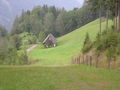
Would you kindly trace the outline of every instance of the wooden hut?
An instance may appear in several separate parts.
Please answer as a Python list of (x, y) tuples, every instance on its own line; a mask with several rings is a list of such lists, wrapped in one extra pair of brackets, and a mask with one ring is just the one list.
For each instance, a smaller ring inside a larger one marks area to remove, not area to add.
[(43, 45), (46, 47), (55, 47), (56, 45), (56, 38), (51, 34), (49, 34), (45, 39), (43, 42)]

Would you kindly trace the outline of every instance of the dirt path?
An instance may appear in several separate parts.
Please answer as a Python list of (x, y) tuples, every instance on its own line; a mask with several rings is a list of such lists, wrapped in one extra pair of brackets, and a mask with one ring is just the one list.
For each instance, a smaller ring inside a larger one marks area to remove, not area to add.
[(36, 44), (31, 47), (27, 49), (27, 53), (28, 53), (38, 46), (38, 44)]

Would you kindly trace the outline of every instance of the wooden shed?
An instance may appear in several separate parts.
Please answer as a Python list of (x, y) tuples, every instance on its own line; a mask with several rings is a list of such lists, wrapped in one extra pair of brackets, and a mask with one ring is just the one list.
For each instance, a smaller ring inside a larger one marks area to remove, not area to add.
[(45, 39), (43, 42), (43, 45), (46, 47), (55, 47), (57, 42), (55, 37), (51, 34), (49, 34)]

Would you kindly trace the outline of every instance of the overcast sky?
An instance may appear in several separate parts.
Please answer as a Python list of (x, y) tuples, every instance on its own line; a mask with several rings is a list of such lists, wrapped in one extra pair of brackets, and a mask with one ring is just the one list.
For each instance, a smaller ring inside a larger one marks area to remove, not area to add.
[[(84, 0), (1, 0), (9, 9), (10, 11), (13, 6), (13, 4), (16, 5), (17, 8), (20, 4), (21, 7), (18, 8), (27, 9), (31, 9), (35, 6), (38, 5), (42, 5), (46, 4), (50, 6), (54, 6), (53, 5), (60, 8), (64, 7), (65, 9), (70, 10), (77, 7), (79, 8), (80, 7), (83, 5)], [(22, 8), (26, 6), (26, 7), (30, 6), (28, 7), (30, 8)], [(21, 6), (22, 5), (24, 6)]]
[(63, 8), (63, 7), (67, 10), (71, 10), (75, 8), (79, 8), (82, 7), (82, 6), (84, 2), (84, 0), (0, 0), (0, 24), (1, 24), (7, 27), (11, 27), (12, 23), (13, 22), (15, 17), (18, 15), (20, 15), (22, 10), (32, 10), (35, 6), (42, 5), (40, 6), (47, 4), (45, 5), (51, 6), (55, 6), (59, 8)]

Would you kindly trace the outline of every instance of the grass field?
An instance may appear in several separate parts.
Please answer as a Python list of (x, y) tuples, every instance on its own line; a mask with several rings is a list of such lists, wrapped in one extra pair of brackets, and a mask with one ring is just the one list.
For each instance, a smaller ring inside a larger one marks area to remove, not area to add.
[[(91, 67), (84, 65), (75, 65), (77, 66), (67, 65), (71, 63), (71, 57), (81, 51), (86, 32), (88, 32), (89, 33), (92, 40), (95, 40), (96, 35), (99, 29), (99, 21), (97, 20), (93, 22), (92, 22), (85, 26), (62, 37), (58, 38), (58, 46), (54, 48), (46, 48), (46, 49), (41, 46), (37, 47), (36, 49), (29, 53), (29, 58), (40, 61), (36, 64), (35, 65), (23, 66), (0, 66), (0, 90), (120, 90), (120, 71), (103, 69)], [(21, 47), (24, 49), (28, 48), (30, 46), (23, 46), (25, 47)], [(102, 26), (105, 27), (105, 21)], [(46, 66), (49, 65), (51, 66)]]
[[(66, 35), (59, 38), (58, 39), (58, 46), (54, 48), (41, 48), (41, 46), (38, 47), (29, 54), (29, 58), (33, 60), (37, 60), (40, 61), (36, 64), (41, 65), (66, 65), (71, 64), (71, 62), (72, 56), (73, 56), (79, 52), (80, 52), (81, 48), (82, 48), (85, 37), (87, 32), (88, 32), (92, 40), (95, 40), (97, 34), (99, 30), (99, 21), (98, 19), (94, 21), (74, 31)], [(101, 29), (103, 30), (105, 29), (106, 22), (103, 22), (102, 25), (103, 28)], [(110, 26), (112, 22), (109, 22), (109, 24)]]
[(120, 73), (119, 71), (115, 71), (102, 69), (98, 69), (91, 67), (85, 66), (79, 65), (81, 66), (77, 66), (59, 67), (36, 67), (25, 66), (19, 67), (20, 66), (8, 67), (0, 67), (0, 90), (120, 90)]

